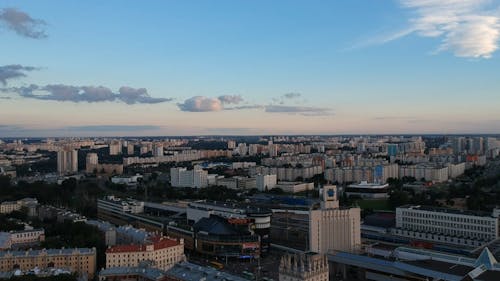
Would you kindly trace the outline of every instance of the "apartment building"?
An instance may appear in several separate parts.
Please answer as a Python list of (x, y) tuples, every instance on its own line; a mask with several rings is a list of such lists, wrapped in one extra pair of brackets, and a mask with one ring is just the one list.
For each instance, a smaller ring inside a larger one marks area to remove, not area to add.
[(67, 174), (76, 173), (78, 170), (78, 150), (70, 149), (64, 149), (57, 152), (57, 170), (59, 174)]
[(5, 201), (1, 203), (0, 204), (0, 213), (2, 214), (6, 214), (10, 213), (14, 211), (19, 211), (24, 207), (28, 208), (28, 216), (32, 216), (36, 215), (36, 207), (38, 206), (38, 202), (37, 199), (33, 198), (25, 198), (15, 201)]
[(96, 270), (96, 248), (76, 248), (74, 249), (47, 249), (39, 250), (17, 251), (0, 251), (0, 272), (7, 272), (16, 269), (23, 271), (32, 269), (36, 267), (42, 270), (49, 268), (64, 268), (79, 274), (86, 274), (92, 280)]
[(32, 230), (23, 230), (4, 232), (0, 232), (0, 249), (5, 249), (22, 246), (27, 246), (35, 244), (41, 242), (45, 240), (45, 234), (44, 229), (34, 229)]
[(185, 261), (184, 248), (184, 241), (181, 239), (177, 240), (162, 236), (152, 237), (149, 243), (141, 244), (119, 245), (111, 247), (106, 250), (106, 268), (119, 267), (135, 267), (139, 266), (141, 262), (150, 262), (152, 267), (163, 270), (167, 270), (174, 266), (177, 262)]

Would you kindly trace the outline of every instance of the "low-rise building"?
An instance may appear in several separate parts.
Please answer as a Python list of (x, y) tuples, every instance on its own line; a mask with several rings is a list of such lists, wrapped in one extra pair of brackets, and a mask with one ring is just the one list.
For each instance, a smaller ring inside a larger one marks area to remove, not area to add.
[(129, 188), (133, 188), (137, 187), (137, 186), (140, 181), (142, 181), (142, 175), (136, 174), (138, 175), (130, 176), (123, 176), (125, 175), (119, 176), (115, 176), (111, 178), (111, 182), (115, 184), (118, 184), (125, 185)]
[(440, 243), (460, 245), (477, 247), (499, 238), (499, 225), (498, 218), (494, 216), (490, 213), (443, 208), (414, 205), (407, 205), (396, 208), (396, 227), (391, 230), (392, 234), (409, 238)]
[(111, 225), (110, 223), (96, 220), (88, 220), (87, 219), (86, 224), (92, 225), (98, 228), (102, 234), (106, 246), (112, 246), (116, 245), (117, 241), (117, 234), (115, 226)]
[(151, 241), (145, 244), (141, 244), (119, 245), (111, 247), (106, 250), (106, 268), (119, 267), (138, 267), (141, 262), (150, 262), (152, 267), (163, 270), (167, 270), (177, 263), (185, 260), (184, 249), (184, 243), (183, 239), (175, 240), (168, 237), (158, 236), (151, 239)]
[(211, 267), (202, 266), (195, 264), (187, 262), (183, 262), (177, 264), (166, 272), (167, 280), (184, 281), (202, 280), (207, 281), (231, 280), (234, 281), (242, 281), (249, 280), (244, 278), (240, 277), (224, 272), (223, 272)]
[(161, 281), (170, 281), (166, 275), (166, 272), (162, 270), (145, 266), (140, 266), (138, 267), (115, 267), (104, 269), (99, 272), (99, 281)]
[(40, 220), (51, 219), (55, 219), (59, 222), (61, 223), (66, 221), (77, 222), (86, 222), (87, 218), (84, 216), (77, 213), (71, 211), (67, 209), (55, 207), (50, 205), (43, 205), (39, 207), (38, 212), (38, 216)]
[(93, 278), (96, 270), (96, 248), (76, 248), (74, 249), (49, 249), (20, 251), (0, 251), (0, 272), (8, 272), (14, 269), (18, 269), (22, 271), (26, 271), (35, 268), (42, 270), (49, 268), (65, 268), (70, 270), (68, 271), (88, 276), (89, 279)]
[[(9, 166), (5, 165), (7, 166), (0, 166), (0, 175), (6, 176), (10, 176), (11, 180), (12, 179), (16, 178), (17, 174), (16, 169), (14, 166)], [(3, 159), (0, 159), (0, 165), (2, 164), (1, 161)]]
[(129, 225), (124, 225), (126, 226), (120, 226), (116, 228), (116, 235), (117, 243), (120, 244), (143, 244), (147, 242), (152, 236), (152, 233), (145, 230), (146, 229), (141, 229), (135, 228)]
[(35, 216), (36, 214), (36, 207), (38, 206), (38, 202), (36, 198), (25, 198), (15, 201), (5, 201), (1, 203), (0, 204), (0, 213), (5, 214), (11, 213), (15, 211), (19, 211), (23, 208), (27, 208), (28, 210), (28, 215), (31, 216)]
[(363, 181), (358, 184), (351, 184), (346, 188), (345, 192), (347, 196), (358, 196), (362, 198), (371, 199), (375, 199), (388, 198), (388, 194), (389, 184), (370, 183), (366, 182), (367, 181)]
[(44, 229), (34, 229), (30, 230), (21, 230), (5, 232), (0, 232), (0, 249), (5, 249), (22, 247), (31, 246), (44, 241), (45, 239), (45, 234)]
[(295, 193), (302, 192), (308, 190), (314, 190), (314, 183), (293, 182), (292, 182), (281, 181), (277, 183), (275, 187), (281, 189), (285, 192), (290, 193)]
[(186, 250), (194, 251), (203, 255), (221, 258), (242, 259), (250, 259), (259, 258), (261, 252), (260, 247), (259, 236), (249, 231), (248, 228), (251, 222), (244, 219), (226, 219), (216, 215), (212, 215), (208, 218), (202, 218), (191, 226), (172, 224), (167, 226), (167, 233), (172, 236), (184, 239)]

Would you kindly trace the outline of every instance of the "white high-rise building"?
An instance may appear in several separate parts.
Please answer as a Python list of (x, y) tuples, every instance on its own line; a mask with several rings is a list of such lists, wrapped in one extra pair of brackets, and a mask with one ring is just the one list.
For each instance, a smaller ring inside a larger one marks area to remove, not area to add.
[(248, 153), (248, 145), (247, 147), (246, 143), (242, 143), (238, 144), (238, 149), (237, 147), (238, 154), (244, 156), (242, 155), (247, 155)]
[(117, 155), (121, 154), (122, 150), (122, 146), (120, 141), (118, 140), (113, 140), (109, 145), (109, 155)]
[(143, 154), (147, 154), (149, 151), (148, 146), (144, 145), (143, 144), (140, 148), (140, 152), (141, 156)]
[(179, 187), (180, 181), (180, 180), (179, 176), (181, 171), (185, 171), (187, 170), (186, 168), (178, 167), (173, 167), (175, 168), (170, 168), (170, 175), (171, 185), (174, 187)]
[(128, 143), (127, 146), (127, 154), (129, 155), (133, 155), (134, 153), (134, 144), (132, 143)]
[(270, 190), (275, 187), (276, 187), (277, 181), (277, 177), (275, 174), (269, 175), (258, 174), (256, 177), (256, 186), (259, 191), (263, 191)]
[(236, 147), (236, 141), (232, 140), (228, 140), (227, 143), (228, 150), (229, 149), (235, 149)]
[(208, 172), (202, 169), (196, 168), (192, 170), (188, 170), (185, 168), (180, 167), (178, 168), (170, 168), (171, 182), (172, 187), (184, 187), (203, 188), (208, 186)]
[(58, 151), (57, 158), (57, 170), (59, 174), (65, 174), (76, 173), (78, 170), (78, 151), (76, 150), (69, 150), (66, 149)]
[(192, 187), (197, 188), (203, 188), (208, 186), (208, 172), (204, 170), (200, 169), (196, 169), (192, 171), (193, 177)]
[(153, 150), (153, 156), (158, 157), (160, 157), (164, 155), (164, 150), (163, 145), (159, 144), (155, 144)]
[(258, 144), (250, 144), (249, 146), (248, 153), (250, 156), (254, 156), (258, 154), (259, 146)]
[(272, 157), (276, 157), (278, 154), (278, 145), (270, 143), (272, 144), (268, 145), (269, 156)]
[(88, 153), (86, 156), (86, 172), (89, 173), (93, 173), (98, 167), (98, 155), (95, 153)]
[(98, 163), (98, 157), (97, 153), (88, 153), (86, 157), (86, 165), (97, 165)]

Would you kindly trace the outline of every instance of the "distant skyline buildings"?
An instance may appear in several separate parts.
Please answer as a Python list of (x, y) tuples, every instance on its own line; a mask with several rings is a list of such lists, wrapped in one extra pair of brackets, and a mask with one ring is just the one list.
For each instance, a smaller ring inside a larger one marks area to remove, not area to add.
[[(500, 33), (500, 4), (496, 1), (462, 1), (452, 2), (415, 0), (353, 3), (349, 2), (293, 1), (218, 1), (209, 4), (192, 1), (139, 3), (111, 0), (97, 7), (91, 3), (29, 3), (7, 0), (0, 4), (0, 52), (4, 55), (0, 63), (0, 137), (229, 135), (350, 134), (428, 134), (500, 133), (500, 83), (497, 76)], [(93, 14), (92, 22), (82, 21), (70, 16), (76, 13)], [(447, 10), (446, 16), (440, 17), (442, 10)]]

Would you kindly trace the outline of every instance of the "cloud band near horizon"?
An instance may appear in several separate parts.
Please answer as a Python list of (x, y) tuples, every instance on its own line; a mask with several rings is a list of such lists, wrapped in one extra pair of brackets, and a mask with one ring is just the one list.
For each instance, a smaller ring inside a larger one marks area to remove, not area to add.
[(153, 104), (172, 101), (172, 98), (155, 98), (150, 96), (145, 88), (134, 88), (126, 86), (120, 87), (118, 91), (114, 92), (109, 88), (102, 86), (76, 86), (60, 84), (51, 84), (43, 86), (32, 84), (27, 86), (4, 88), (0, 89), (1, 92), (7, 93), (14, 93), (24, 98), (53, 101), (68, 102), (87, 102), (91, 103), (96, 102), (107, 102), (120, 101), (130, 105), (133, 104)]

